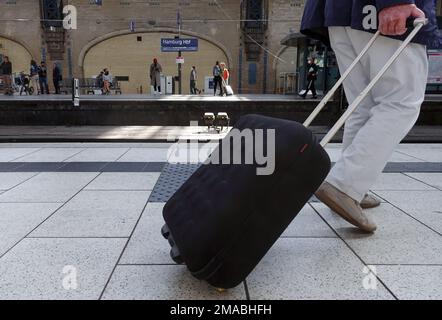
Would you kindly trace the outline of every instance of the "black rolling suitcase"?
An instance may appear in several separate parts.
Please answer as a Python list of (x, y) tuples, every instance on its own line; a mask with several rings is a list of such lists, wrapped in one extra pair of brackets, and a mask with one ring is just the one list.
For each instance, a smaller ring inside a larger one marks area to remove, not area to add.
[[(260, 166), (255, 162), (251, 164), (221, 164), (233, 161), (233, 151), (227, 161), (221, 161), (225, 151), (221, 144), (213, 154), (221, 154), (219, 164), (202, 165), (165, 205), (163, 215), (166, 222), (163, 233), (169, 240), (172, 247), (171, 256), (177, 262), (184, 262), (195, 277), (206, 281), (217, 288), (232, 288), (241, 283), (254, 268), (318, 188), (330, 170), (330, 159), (313, 134), (301, 124), (296, 122), (253, 115), (242, 116), (234, 127), (239, 130), (250, 129), (256, 139), (259, 129), (275, 129), (275, 169), (272, 175), (258, 175), (257, 170)], [(243, 155), (246, 148), (254, 143), (247, 144), (244, 138), (240, 144)], [(264, 143), (264, 150), (268, 150), (267, 139), (263, 139)], [(232, 136), (233, 130), (223, 141), (228, 141)]]
[[(162, 235), (170, 242), (172, 259), (178, 263), (185, 263), (193, 276), (206, 281), (214, 287), (226, 289), (239, 285), (255, 267), (315, 192), (326, 177), (330, 169), (330, 159), (323, 148), (334, 136), (351, 114), (425, 23), (426, 19), (417, 19), (414, 24), (415, 28), (397, 51), (364, 91), (349, 107), (341, 118), (320, 143), (306, 127), (308, 126), (380, 34), (376, 34), (354, 63), (322, 101), (303, 125), (290, 121), (254, 115), (243, 116), (234, 127), (240, 131), (248, 133), (249, 143), (245, 138), (229, 145), (221, 143), (211, 159), (218, 159), (220, 164), (202, 165), (165, 205), (163, 215), (166, 223), (162, 230)], [(255, 147), (261, 145), (250, 142), (250, 136), (259, 141), (264, 137), (263, 149), (269, 153), (273, 144), (266, 144), (271, 129), (275, 134), (275, 169), (272, 175), (258, 175), (257, 170), (263, 162), (255, 160), (250, 164), (246, 164), (246, 157), (242, 156), (240, 164), (233, 164), (235, 151), (240, 150), (242, 154), (251, 154), (246, 149), (253, 145), (253, 152), (260, 153)], [(237, 131), (233, 130), (222, 142), (230, 141)]]

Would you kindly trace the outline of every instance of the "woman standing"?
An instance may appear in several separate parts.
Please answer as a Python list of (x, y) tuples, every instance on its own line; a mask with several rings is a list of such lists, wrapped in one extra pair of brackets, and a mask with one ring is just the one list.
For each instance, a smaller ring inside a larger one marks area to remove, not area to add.
[(11, 86), (12, 68), (12, 64), (10, 61), (8, 56), (5, 56), (4, 59), (3, 63), (0, 66), (1, 71), (2, 69), (3, 76), (5, 83), (5, 95), (13, 95), (12, 84)]
[(39, 77), (38, 73), (39, 69), (37, 63), (33, 60), (31, 60), (30, 71), (30, 77), (32, 86), (34, 89), (34, 93), (35, 91), (37, 95), (40, 94), (39, 83)]
[(156, 57), (153, 61), (152, 65), (150, 67), (150, 73), (151, 85), (153, 86), (155, 95), (157, 92), (161, 95), (161, 79), (162, 67), (158, 62), (157, 58)]
[(221, 72), (222, 82), (221, 91), (221, 95), (224, 96), (224, 94), (228, 95), (227, 91), (227, 87), (229, 84), (230, 77), (230, 73), (227, 67), (226, 68), (226, 63), (222, 62), (221, 64), (220, 62)]

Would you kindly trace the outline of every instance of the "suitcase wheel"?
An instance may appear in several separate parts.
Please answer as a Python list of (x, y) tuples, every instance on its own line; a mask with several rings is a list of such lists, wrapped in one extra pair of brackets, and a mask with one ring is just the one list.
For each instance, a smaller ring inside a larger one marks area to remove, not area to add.
[(168, 239), (170, 235), (170, 231), (166, 223), (162, 228), (161, 231), (162, 236), (167, 240)]
[(169, 237), (167, 239), (169, 243), (170, 246), (173, 247), (175, 246), (175, 243), (173, 238), (170, 234)]
[(180, 253), (177, 247), (175, 246), (173, 246), (170, 252), (170, 255), (173, 261), (177, 264), (183, 264), (184, 262), (181, 257)]

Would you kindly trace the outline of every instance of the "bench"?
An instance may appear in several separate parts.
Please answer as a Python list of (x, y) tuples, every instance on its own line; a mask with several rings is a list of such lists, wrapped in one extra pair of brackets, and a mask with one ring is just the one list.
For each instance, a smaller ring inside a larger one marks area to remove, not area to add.
[[(97, 94), (101, 94), (102, 88), (98, 79), (94, 78), (86, 78), (82, 79), (79, 79), (79, 84), (80, 94), (92, 95)], [(68, 94), (72, 94), (72, 79), (69, 79), (60, 81), (60, 89), (61, 93)], [(116, 79), (111, 85), (110, 90), (117, 94), (122, 94), (121, 88), (119, 83)]]

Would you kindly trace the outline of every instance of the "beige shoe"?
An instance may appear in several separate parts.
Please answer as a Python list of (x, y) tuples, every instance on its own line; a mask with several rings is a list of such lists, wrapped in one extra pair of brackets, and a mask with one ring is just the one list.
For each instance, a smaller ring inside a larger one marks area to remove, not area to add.
[(363, 209), (367, 209), (374, 208), (380, 206), (381, 202), (379, 199), (372, 195), (368, 194), (367, 194), (361, 202), (360, 205)]
[(369, 219), (362, 211), (361, 206), (353, 199), (330, 184), (326, 182), (321, 185), (321, 186), (315, 194), (317, 198), (348, 222), (364, 231), (372, 233), (377, 229), (376, 224)]

